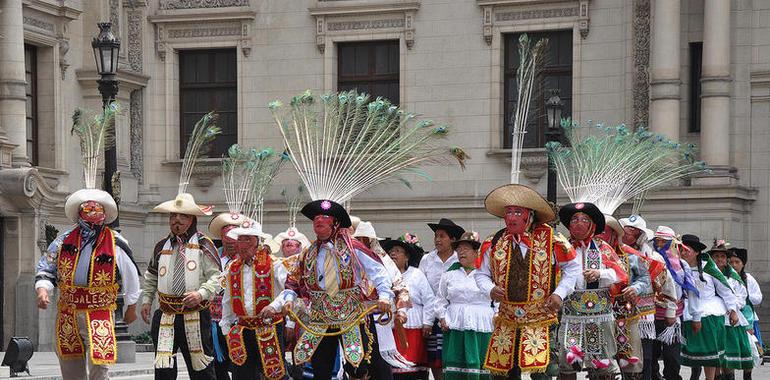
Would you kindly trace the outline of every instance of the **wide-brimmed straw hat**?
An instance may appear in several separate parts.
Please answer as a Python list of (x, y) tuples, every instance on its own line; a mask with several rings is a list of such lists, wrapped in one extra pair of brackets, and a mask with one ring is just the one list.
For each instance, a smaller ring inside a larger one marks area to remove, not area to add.
[(611, 215), (605, 214), (604, 214), (606, 226), (610, 227), (617, 235), (618, 239), (622, 238), (624, 234), (623, 226), (620, 223), (616, 218)]
[(548, 202), (536, 191), (526, 186), (518, 184), (509, 184), (497, 188), (491, 191), (485, 198), (485, 208), (491, 214), (501, 218), (505, 217), (505, 208), (509, 206), (514, 206), (523, 207), (535, 211), (535, 215), (534, 219), (537, 224), (547, 223), (556, 219), (555, 212)]
[(222, 239), (222, 229), (228, 226), (240, 226), (243, 222), (251, 219), (247, 217), (240, 213), (232, 213), (228, 212), (226, 213), (222, 213), (213, 218), (209, 224), (209, 230), (210, 236), (216, 239)]
[(118, 208), (116, 203), (110, 194), (102, 190), (96, 189), (80, 189), (69, 196), (65, 203), (65, 215), (72, 223), (77, 223), (79, 218), (80, 205), (85, 202), (92, 201), (99, 203), (103, 206), (105, 215), (105, 224), (110, 224), (118, 217)]
[(213, 206), (200, 206), (196, 203), (192, 194), (186, 193), (179, 193), (174, 200), (169, 200), (158, 205), (153, 208), (152, 212), (163, 213), (174, 213), (198, 216), (208, 216), (212, 215)]

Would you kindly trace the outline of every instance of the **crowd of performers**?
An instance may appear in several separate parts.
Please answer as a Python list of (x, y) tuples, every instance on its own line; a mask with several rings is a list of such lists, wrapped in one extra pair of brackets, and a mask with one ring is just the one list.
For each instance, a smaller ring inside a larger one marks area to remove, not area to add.
[[(61, 290), (57, 320), (57, 348), (65, 378), (85, 378), (86, 366), (92, 379), (105, 378), (107, 367), (116, 357), (112, 310), (119, 277), (125, 293), (127, 323), (134, 320), (136, 302), (141, 301), (141, 317), (150, 325), (156, 349), (156, 378), (176, 378), (175, 352), (181, 352), (192, 379), (335, 378), (343, 374), (349, 378), (408, 379), (447, 378), (520, 378), (525, 371), (533, 378), (575, 378), (575, 373), (586, 370), (591, 378), (660, 379), (658, 359), (662, 359), (664, 379), (678, 379), (681, 364), (708, 378), (733, 378), (737, 369), (748, 379), (758, 354), (759, 332), (754, 308), (763, 298), (755, 279), (745, 271), (747, 252), (718, 239), (709, 250), (696, 235), (679, 235), (666, 225), (650, 231), (641, 215), (616, 220), (590, 203), (566, 204), (556, 214), (540, 194), (522, 185), (506, 185), (491, 192), (485, 201), (488, 212), (504, 220), (505, 227), (483, 240), (447, 219), (431, 224), (435, 249), (424, 253), (418, 238), (409, 232), (395, 239), (378, 239), (371, 223), (352, 219), (341, 205), (327, 199), (305, 204), (300, 212), (313, 222), (313, 243), (293, 226), (273, 239), (257, 223), (238, 214), (222, 213), (209, 223), (210, 236), (222, 242), (220, 249), (198, 227), (197, 218), (212, 214), (185, 192), (154, 209), (168, 214), (170, 233), (156, 244), (140, 290), (138, 275), (125, 239), (104, 224), (114, 217), (114, 204), (98, 190), (79, 191), (66, 208), (76, 226), (56, 239), (38, 265), (38, 303), (44, 308), (55, 283)], [(566, 239), (548, 224), (557, 218), (570, 234)], [(156, 297), (160, 306), (152, 315), (151, 306)]]
[[(168, 216), (168, 230), (155, 245), (142, 280), (126, 239), (108, 225), (119, 215), (115, 199), (96, 187), (97, 158), (111, 109), (93, 123), (75, 123), (84, 158), (86, 188), (73, 193), (66, 201), (65, 213), (74, 226), (54, 240), (36, 265), (37, 306), (47, 309), (53, 289), (59, 287), (55, 341), (64, 379), (105, 379), (118, 354), (114, 323), (119, 287), (124, 295), (126, 324), (135, 321), (138, 302), (142, 319), (150, 325), (155, 351), (155, 378), (176, 379), (180, 351), (191, 379), (428, 379), (430, 371), (434, 379), (521, 379), (526, 372), (533, 379), (573, 379), (584, 370), (591, 379), (661, 379), (673, 380), (680, 379), (680, 365), (692, 367), (694, 378), (733, 379), (738, 369), (746, 379), (762, 353), (755, 306), (763, 300), (757, 281), (745, 271), (748, 252), (717, 239), (710, 249), (696, 236), (659, 225), (653, 233), (639, 214), (617, 220), (611, 215), (624, 198), (605, 211), (594, 203), (576, 200), (557, 208), (528, 186), (513, 183), (493, 189), (485, 198), (485, 209), (505, 227), (481, 237), (445, 218), (429, 224), (435, 249), (426, 253), (414, 233), (380, 240), (372, 223), (351, 217), (342, 202), (372, 185), (357, 186), (340, 195), (325, 197), (346, 180), (311, 182), (310, 175), (336, 173), (336, 159), (370, 155), (337, 152), (338, 147), (381, 147), (365, 139), (381, 140), (381, 132), (393, 139), (392, 153), (416, 138), (398, 127), (403, 114), (379, 99), (370, 103), (364, 95), (346, 93), (321, 98), (328, 110), (323, 126), (333, 131), (283, 134), (292, 160), (313, 201), (289, 207), (289, 229), (273, 237), (261, 229), (261, 200), (276, 171), (266, 164), (270, 151), (244, 154), (234, 145), (223, 163), (223, 190), (229, 210), (210, 219), (207, 234), (199, 228), (199, 218), (213, 216), (211, 207), (198, 205), (186, 188), (199, 150), (214, 133), (207, 115), (195, 126), (185, 154), (176, 197), (152, 209)], [(310, 151), (328, 149), (315, 162), (320, 169), (302, 167), (297, 155), (309, 160), (288, 137), (335, 138), (357, 129), (338, 129), (349, 118), (360, 120), (365, 111), (367, 132), (332, 143), (309, 141)], [(292, 99), (293, 123), (280, 124), (282, 128), (317, 127), (305, 111), (317, 102), (307, 93)], [(312, 242), (295, 227), (296, 211), (312, 221)], [(420, 123), (413, 131), (443, 136), (447, 129)], [(451, 148), (453, 156), (467, 158), (462, 150)], [(555, 232), (557, 222), (568, 236)], [(369, 171), (358, 168), (350, 178)]]

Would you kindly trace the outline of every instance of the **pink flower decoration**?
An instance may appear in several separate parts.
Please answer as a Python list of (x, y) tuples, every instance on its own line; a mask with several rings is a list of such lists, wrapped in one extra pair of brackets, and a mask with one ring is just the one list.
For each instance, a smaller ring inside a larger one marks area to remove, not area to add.
[(331, 202), (327, 201), (329, 200), (323, 200), (321, 204), (321, 208), (324, 210), (329, 210), (331, 207)]

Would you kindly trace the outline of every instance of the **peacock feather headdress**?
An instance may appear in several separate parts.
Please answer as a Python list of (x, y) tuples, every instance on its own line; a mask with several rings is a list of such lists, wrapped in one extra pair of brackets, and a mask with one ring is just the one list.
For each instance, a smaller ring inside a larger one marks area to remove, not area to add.
[(285, 188), (281, 193), (287, 206), (289, 222), (289, 228), (296, 228), (296, 218), (297, 214), (301, 208), (304, 203), (304, 188), (301, 184), (297, 189), (297, 194), (290, 194)]
[(350, 91), (324, 95), (319, 98), (308, 91), (292, 98), (287, 116), (279, 113), (282, 103), (275, 101), (269, 104), (284, 141), (291, 160), (312, 200), (324, 199), (339, 203), (343, 203), (375, 185), (394, 179), (400, 180), (409, 186), (405, 174), (426, 175), (417, 168), (425, 163), (446, 163), (454, 159), (462, 166), (469, 157), (460, 147), (449, 147), (441, 143), (450, 131), (447, 125), (437, 125), (429, 120), (416, 121), (416, 115), (405, 111), (383, 98), (372, 99), (366, 94)]
[(572, 202), (593, 202), (604, 214), (611, 215), (623, 203), (636, 197), (643, 197), (646, 192), (666, 183), (707, 170), (705, 162), (695, 160), (695, 144), (682, 144), (669, 140), (663, 136), (651, 133), (643, 128), (632, 131), (623, 125), (609, 127), (599, 124), (592, 128), (582, 127), (568, 119), (563, 119), (561, 125), (569, 142), (569, 147), (556, 142), (547, 143), (548, 152), (556, 169), (560, 183)]
[(99, 159), (106, 149), (114, 145), (114, 121), (116, 114), (120, 112), (120, 105), (116, 102), (112, 102), (99, 113), (96, 113), (77, 108), (72, 116), (73, 124), (71, 132), (77, 135), (80, 141), (80, 146), (84, 169), (84, 176), (85, 186), (88, 190), (96, 188), (96, 181), (99, 165)]

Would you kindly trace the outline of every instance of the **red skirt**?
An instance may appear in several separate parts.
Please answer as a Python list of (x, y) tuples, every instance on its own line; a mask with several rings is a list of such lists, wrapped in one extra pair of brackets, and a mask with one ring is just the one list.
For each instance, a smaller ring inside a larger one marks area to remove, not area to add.
[(408, 348), (404, 346), (398, 337), (397, 333), (394, 330), (395, 339), (398, 352), (405, 358), (418, 366), (426, 364), (428, 360), (427, 349), (422, 333), (422, 329), (404, 329), (408, 344)]

